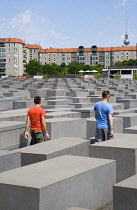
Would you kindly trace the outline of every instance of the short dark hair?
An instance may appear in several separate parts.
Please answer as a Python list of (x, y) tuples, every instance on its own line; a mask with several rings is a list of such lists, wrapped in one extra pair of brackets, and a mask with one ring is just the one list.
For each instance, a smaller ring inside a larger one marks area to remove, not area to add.
[(103, 91), (102, 93), (102, 97), (105, 98), (107, 98), (108, 95), (110, 95), (110, 92), (108, 91)]
[(34, 103), (36, 104), (40, 104), (41, 102), (41, 97), (39, 96), (35, 96), (34, 99)]

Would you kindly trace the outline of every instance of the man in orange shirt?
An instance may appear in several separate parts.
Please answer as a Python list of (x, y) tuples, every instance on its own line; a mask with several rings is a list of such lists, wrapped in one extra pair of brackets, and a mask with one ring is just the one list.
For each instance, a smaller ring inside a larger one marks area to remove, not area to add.
[(41, 102), (41, 98), (40, 96), (36, 96), (34, 99), (35, 106), (29, 109), (27, 115), (26, 125), (25, 132), (25, 138), (29, 139), (29, 135), (28, 130), (30, 124), (31, 143), (29, 144), (31, 145), (43, 142), (44, 140), (43, 130), (45, 131), (47, 139), (49, 140), (50, 138), (50, 136), (49, 136), (45, 120), (46, 113), (45, 115), (45, 110), (40, 107)]

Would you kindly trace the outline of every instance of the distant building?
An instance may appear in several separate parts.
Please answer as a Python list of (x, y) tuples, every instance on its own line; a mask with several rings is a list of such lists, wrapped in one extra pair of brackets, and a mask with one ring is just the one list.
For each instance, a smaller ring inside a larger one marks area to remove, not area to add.
[(68, 65), (73, 62), (77, 62), (83, 64), (93, 66), (97, 64), (101, 64), (102, 68), (107, 68), (115, 63), (115, 62), (120, 61), (132, 59), (137, 59), (137, 46), (119, 47), (106, 47), (104, 48), (93, 45), (92, 47), (88, 48), (84, 48), (84, 46), (79, 46), (78, 48), (58, 49), (42, 49), (42, 47), (38, 45), (26, 45), (21, 39), (13, 38), (0, 38), (0, 76), (10, 75), (15, 76), (21, 76), (26, 74), (26, 63), (33, 59), (39, 62), (44, 65), (45, 64), (50, 64), (55, 63), (59, 65), (64, 62), (67, 66)]
[(108, 77), (112, 77), (115, 75), (113, 74), (118, 74), (120, 75), (120, 79), (132, 79), (133, 77), (133, 75), (136, 71), (137, 73), (137, 66), (112, 66), (108, 68)]

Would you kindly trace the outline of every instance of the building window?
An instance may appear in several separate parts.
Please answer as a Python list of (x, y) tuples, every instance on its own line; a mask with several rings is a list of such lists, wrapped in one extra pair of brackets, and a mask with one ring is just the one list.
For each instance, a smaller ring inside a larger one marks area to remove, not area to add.
[(98, 57), (91, 57), (91, 60), (98, 60)]
[(0, 57), (6, 57), (6, 55), (4, 54), (0, 54)]
[(96, 65), (97, 63), (97, 61), (92, 61), (92, 65)]
[(131, 74), (131, 70), (121, 70), (121, 74)]
[(6, 59), (0, 59), (0, 62), (6, 62)]
[(4, 49), (0, 49), (0, 52), (6, 52), (6, 49), (2, 48)]
[(102, 52), (98, 55), (103, 56), (104, 56), (104, 53)]
[(0, 67), (5, 67), (5, 64), (0, 64)]
[(106, 57), (106, 59), (110, 59), (110, 57)]
[(85, 60), (85, 57), (79, 57), (78, 60)]

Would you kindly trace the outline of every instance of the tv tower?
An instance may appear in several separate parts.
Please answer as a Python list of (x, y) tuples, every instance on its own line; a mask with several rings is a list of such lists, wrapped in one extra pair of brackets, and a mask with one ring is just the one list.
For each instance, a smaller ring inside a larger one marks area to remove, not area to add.
[(126, 13), (126, 31), (125, 38), (123, 42), (126, 46), (130, 43), (130, 40), (128, 39), (127, 26), (127, 11)]

